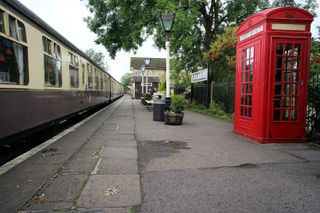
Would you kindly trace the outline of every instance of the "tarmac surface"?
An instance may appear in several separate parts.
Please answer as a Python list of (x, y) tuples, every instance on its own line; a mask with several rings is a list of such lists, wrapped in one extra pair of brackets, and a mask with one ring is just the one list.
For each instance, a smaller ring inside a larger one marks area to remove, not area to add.
[(308, 144), (258, 144), (232, 134), (233, 122), (222, 121), (191, 111), (186, 111), (183, 126), (168, 126), (161, 122), (153, 121), (153, 114), (137, 100), (132, 100), (130, 96), (125, 96), (107, 107), (90, 119), (53, 143), (0, 176), (0, 212), (112, 212), (139, 212), (143, 213), (178, 212), (190, 213), (199, 212), (320, 212), (320, 147)]

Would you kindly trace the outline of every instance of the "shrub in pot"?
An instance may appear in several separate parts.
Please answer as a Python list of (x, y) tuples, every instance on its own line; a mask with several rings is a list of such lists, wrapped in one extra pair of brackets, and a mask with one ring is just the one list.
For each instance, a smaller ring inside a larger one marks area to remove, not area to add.
[(184, 97), (185, 96), (179, 95), (175, 95), (171, 96), (171, 101), (170, 110), (165, 112), (165, 124), (172, 125), (181, 125), (183, 120), (184, 113), (183, 112), (187, 103), (187, 102)]

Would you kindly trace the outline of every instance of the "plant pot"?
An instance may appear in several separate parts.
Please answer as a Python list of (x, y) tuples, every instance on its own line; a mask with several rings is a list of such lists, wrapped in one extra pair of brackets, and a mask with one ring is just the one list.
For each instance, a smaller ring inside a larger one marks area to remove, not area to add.
[(168, 125), (182, 125), (184, 114), (183, 112), (179, 113), (165, 112), (165, 124)]

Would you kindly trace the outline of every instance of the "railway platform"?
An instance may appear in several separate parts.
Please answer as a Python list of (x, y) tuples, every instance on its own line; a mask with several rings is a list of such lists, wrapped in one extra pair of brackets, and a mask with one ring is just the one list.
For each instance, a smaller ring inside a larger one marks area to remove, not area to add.
[(216, 212), (320, 212), (320, 147), (308, 144), (258, 144), (232, 134), (233, 123), (216, 119), (191, 111), (186, 111), (183, 126), (170, 126), (152, 120), (153, 114), (137, 100), (132, 100), (130, 96), (125, 96), (89, 118), (64, 132), (30, 154), (26, 154), (22, 162), (13, 167), (14, 162), (0, 168), (0, 212), (48, 212), (52, 211), (63, 212), (127, 212), (141, 212), (145, 213), (156, 212), (199, 212), (203, 213)]

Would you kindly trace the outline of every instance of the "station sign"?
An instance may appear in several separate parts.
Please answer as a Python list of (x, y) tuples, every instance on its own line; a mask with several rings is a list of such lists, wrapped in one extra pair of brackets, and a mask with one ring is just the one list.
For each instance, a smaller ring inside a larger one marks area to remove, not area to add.
[(208, 79), (208, 69), (203, 69), (205, 70), (196, 71), (198, 72), (191, 73), (191, 83), (194, 83), (203, 81), (207, 81)]
[[(147, 84), (145, 83), (141, 83), (141, 86), (146, 86)], [(148, 85), (148, 86), (152, 86), (152, 83), (148, 83)]]

